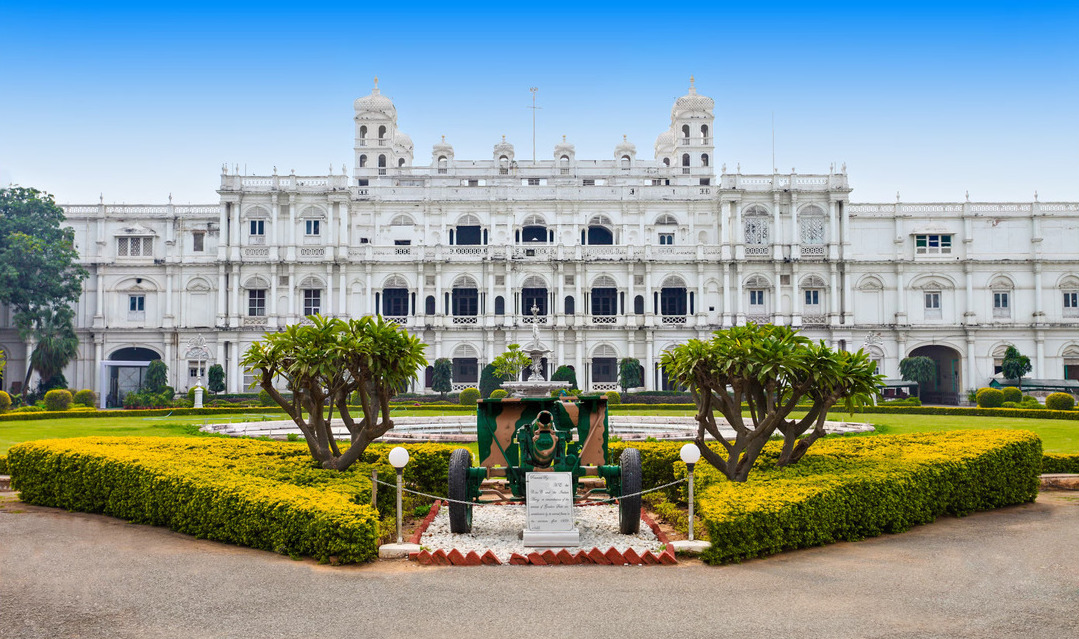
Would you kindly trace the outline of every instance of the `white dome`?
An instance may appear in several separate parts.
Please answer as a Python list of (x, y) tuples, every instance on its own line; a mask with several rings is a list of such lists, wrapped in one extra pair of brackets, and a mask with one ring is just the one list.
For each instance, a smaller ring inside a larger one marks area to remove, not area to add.
[(635, 156), (637, 151), (635, 145), (627, 140), (625, 134), (621, 143), (615, 147), (614, 153), (616, 158), (620, 158), (626, 155), (633, 157)]
[(657, 157), (671, 153), (675, 149), (676, 137), (674, 131), (669, 129), (660, 134), (657, 138), (655, 144), (655, 152)]
[(394, 142), (395, 146), (403, 149), (411, 153), (413, 147), (413, 143), (411, 137), (403, 132), (397, 131), (394, 135)]
[(714, 109), (714, 99), (697, 94), (692, 76), (689, 91), (685, 96), (678, 98), (672, 108), (671, 115), (672, 121), (686, 116), (691, 113), (704, 113), (711, 116)]
[(396, 110), (391, 100), (385, 96), (381, 95), (378, 87), (376, 78), (375, 86), (372, 90), (371, 94), (357, 99), (354, 103), (354, 110), (358, 113), (378, 113), (396, 121)]
[(575, 155), (575, 146), (572, 144), (567, 142), (564, 135), (562, 141), (554, 146), (554, 155), (557, 160), (563, 156), (568, 156), (572, 159)]
[(446, 142), (443, 135), (440, 142), (432, 146), (432, 153), (435, 157), (442, 156), (452, 157), (454, 152), (453, 146)]

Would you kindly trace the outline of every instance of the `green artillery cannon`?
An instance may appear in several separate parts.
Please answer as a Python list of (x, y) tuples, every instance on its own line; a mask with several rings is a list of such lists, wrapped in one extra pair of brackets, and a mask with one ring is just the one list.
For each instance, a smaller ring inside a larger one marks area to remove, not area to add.
[[(607, 465), (609, 427), (606, 397), (585, 394), (579, 397), (537, 397), (490, 399), (479, 402), (477, 408), (477, 432), (479, 467), (472, 467), (470, 450), (454, 449), (449, 464), (449, 497), (460, 502), (478, 502), (484, 492), (498, 494), (504, 498), (524, 501), (526, 497), (526, 474), (530, 472), (568, 472), (572, 474), (575, 499), (583, 500), (593, 493), (602, 493), (619, 500), (620, 533), (633, 534), (639, 530), (641, 503), (641, 472), (640, 455), (638, 449), (624, 449), (618, 465)], [(450, 502), (449, 509), (452, 533), (469, 533), (472, 525), (472, 504)], [(581, 476), (601, 477), (604, 481), (605, 488), (593, 488), (582, 495), (577, 493)], [(503, 477), (509, 485), (512, 497), (489, 487), (485, 489), (484, 481)], [(622, 495), (633, 495), (622, 500)]]

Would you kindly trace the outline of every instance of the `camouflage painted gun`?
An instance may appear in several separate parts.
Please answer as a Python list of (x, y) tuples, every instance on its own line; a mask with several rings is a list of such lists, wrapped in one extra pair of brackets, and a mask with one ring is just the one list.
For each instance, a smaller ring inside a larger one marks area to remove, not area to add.
[[(573, 478), (573, 491), (579, 500), (597, 492), (618, 499), (624, 494), (636, 494), (641, 490), (641, 471), (639, 450), (624, 449), (618, 465), (606, 465), (609, 429), (606, 397), (596, 395), (584, 395), (580, 397), (486, 399), (477, 404), (477, 437), (480, 466), (472, 467), (470, 450), (458, 449), (452, 453), (449, 468), (449, 498), (466, 502), (477, 502), (485, 492), (523, 501), (526, 495), (526, 473), (531, 472), (570, 472)], [(641, 502), (640, 495), (619, 500), (620, 532), (632, 535), (639, 530)], [(471, 532), (472, 505), (451, 503), (449, 509), (451, 529), (455, 534)], [(578, 495), (579, 478), (583, 476), (601, 477), (604, 481), (605, 488), (593, 488), (584, 495)], [(503, 495), (484, 481), (505, 477), (512, 495)]]

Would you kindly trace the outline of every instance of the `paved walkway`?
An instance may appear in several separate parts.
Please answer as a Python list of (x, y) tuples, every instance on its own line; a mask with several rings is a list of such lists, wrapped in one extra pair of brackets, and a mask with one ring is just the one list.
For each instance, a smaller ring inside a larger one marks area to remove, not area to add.
[(1044, 492), (1037, 503), (957, 519), (947, 518), (907, 533), (795, 552), (718, 569), (691, 562), (672, 567), (559, 567), (425, 568), (405, 561), (336, 569), (258, 551), (198, 540), (164, 530), (124, 523), (110, 518), (31, 507), (9, 499), (0, 508), (0, 637), (506, 637), (510, 636), (587, 637), (880, 637), (1079, 637), (1079, 495)]

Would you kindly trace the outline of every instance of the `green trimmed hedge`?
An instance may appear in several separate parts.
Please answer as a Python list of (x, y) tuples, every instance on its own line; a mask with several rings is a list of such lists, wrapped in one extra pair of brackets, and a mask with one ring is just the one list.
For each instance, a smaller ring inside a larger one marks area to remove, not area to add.
[[(698, 513), (714, 543), (700, 558), (710, 564), (728, 563), (794, 549), (905, 531), (916, 525), (928, 523), (943, 515), (960, 515), (1035, 500), (1042, 463), (1041, 441), (1028, 431), (986, 430), (830, 439), (816, 443), (799, 463), (784, 469), (774, 467), (781, 446), (775, 441), (767, 444), (747, 483), (730, 482), (708, 464), (698, 464), (695, 475)], [(676, 477), (685, 473), (684, 464), (674, 466)]]
[(1079, 473), (1079, 454), (1063, 454), (1047, 453), (1043, 456), (1041, 473), (1051, 474), (1054, 473)]
[(6, 455), (0, 455), (0, 475), (6, 475), (9, 473), (8, 468), (7, 459)]
[[(365, 451), (364, 461), (343, 472), (321, 470), (310, 458), (306, 444), (219, 438), (136, 438), (94, 437), (26, 442), (12, 447), (7, 455), (13, 486), (27, 503), (109, 515), (140, 523), (163, 526), (184, 534), (297, 556), (302, 555), (344, 563), (371, 561), (376, 557), (379, 537), (379, 514), (370, 505), (372, 469), (385, 481), (393, 482), (393, 469), (383, 463), (391, 446), (379, 443)], [(406, 481), (427, 492), (445, 487), (445, 469), (452, 447), (439, 444), (406, 445), (413, 457), (405, 473)], [(380, 506), (394, 503), (380, 491)]]

